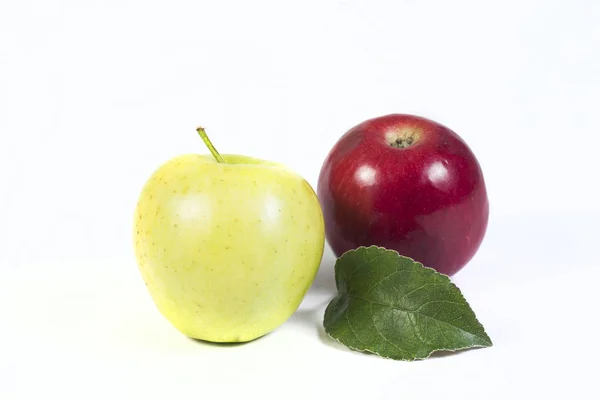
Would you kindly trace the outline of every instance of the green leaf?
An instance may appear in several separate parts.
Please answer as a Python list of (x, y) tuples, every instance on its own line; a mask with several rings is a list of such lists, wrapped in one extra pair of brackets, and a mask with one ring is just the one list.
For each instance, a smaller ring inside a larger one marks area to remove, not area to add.
[(358, 248), (345, 253), (336, 261), (335, 268), (336, 285), (339, 292), (326, 309), (324, 317), (324, 327), (327, 334), (350, 349), (374, 353), (385, 358), (409, 361), (426, 358), (436, 351), (453, 351), (476, 347), (491, 347), (492, 342), (458, 288), (450, 281), (449, 277), (399, 254), (395, 251), (375, 246)]

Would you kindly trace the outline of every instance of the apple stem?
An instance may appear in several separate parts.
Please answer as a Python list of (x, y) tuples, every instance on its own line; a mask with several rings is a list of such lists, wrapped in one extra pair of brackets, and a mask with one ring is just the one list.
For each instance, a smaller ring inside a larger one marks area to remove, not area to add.
[(205, 144), (208, 148), (218, 163), (225, 163), (224, 159), (223, 158), (216, 149), (213, 145), (205, 131), (203, 127), (198, 127), (196, 130), (202, 139)]

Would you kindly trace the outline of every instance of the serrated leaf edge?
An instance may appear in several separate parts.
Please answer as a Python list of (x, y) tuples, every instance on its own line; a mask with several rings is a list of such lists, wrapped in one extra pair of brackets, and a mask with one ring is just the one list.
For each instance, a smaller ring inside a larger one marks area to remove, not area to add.
[(487, 348), (493, 346), (478, 345), (468, 346), (451, 349), (442, 348), (433, 350), (423, 357), (407, 358), (396, 358), (388, 356), (383, 355), (374, 350), (368, 349), (361, 349), (350, 346), (343, 343), (338, 339), (334, 337), (326, 330), (326, 334), (341, 345), (351, 350), (363, 353), (368, 353), (376, 355), (382, 358), (397, 361), (406, 361), (408, 362), (424, 360), (430, 358), (434, 353), (441, 352), (449, 352), (453, 353), (465, 350), (477, 348)]
[(426, 266), (422, 263), (417, 261), (413, 258), (407, 256), (401, 255), (398, 251), (380, 246), (374, 245), (368, 246), (360, 246), (356, 248), (348, 250), (340, 255), (337, 259), (335, 264), (337, 267), (337, 263), (345, 254), (357, 251), (360, 249), (368, 249), (373, 248), (385, 251), (394, 253), (400, 257), (411, 261), (416, 264), (420, 265), (424, 269), (433, 271), (433, 272), (446, 278), (452, 283), (450, 278), (448, 275), (441, 273), (434, 269)]

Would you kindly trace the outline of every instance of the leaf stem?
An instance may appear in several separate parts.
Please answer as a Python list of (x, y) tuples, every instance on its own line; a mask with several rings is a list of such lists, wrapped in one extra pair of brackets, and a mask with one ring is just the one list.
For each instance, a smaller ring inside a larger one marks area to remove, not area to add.
[(205, 131), (203, 127), (198, 127), (196, 130), (198, 134), (199, 134), (203, 141), (210, 151), (218, 163), (225, 163), (224, 159), (223, 158), (216, 149), (213, 145)]

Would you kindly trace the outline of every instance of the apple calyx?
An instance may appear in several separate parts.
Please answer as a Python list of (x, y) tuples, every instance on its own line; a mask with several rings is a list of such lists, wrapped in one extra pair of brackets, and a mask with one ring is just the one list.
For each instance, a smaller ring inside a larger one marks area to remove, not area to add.
[(400, 129), (391, 131), (386, 134), (386, 140), (388, 144), (392, 147), (403, 149), (409, 147), (414, 144), (420, 139), (421, 133), (420, 129), (416, 128), (407, 128), (405, 127)]
[(223, 158), (216, 149), (210, 140), (203, 127), (197, 127), (196, 131), (198, 133), (209, 150), (218, 163), (225, 163), (224, 159)]

